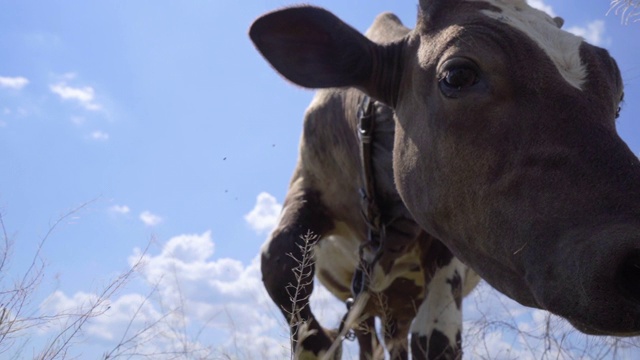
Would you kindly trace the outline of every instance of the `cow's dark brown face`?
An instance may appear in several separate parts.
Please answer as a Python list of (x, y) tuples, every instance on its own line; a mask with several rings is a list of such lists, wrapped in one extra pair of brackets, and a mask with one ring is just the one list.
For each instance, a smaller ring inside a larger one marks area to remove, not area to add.
[(397, 120), (393, 171), (399, 192), (417, 222), (446, 245), (493, 286), (523, 304), (543, 308), (563, 316), (584, 333), (631, 335), (640, 333), (640, 163), (615, 132), (615, 117), (622, 94), (622, 83), (616, 64), (606, 52), (558, 29), (553, 19), (528, 7), (524, 1), (433, 1), (421, 3), (422, 14), (415, 30), (400, 43), (383, 46), (373, 44), (326, 11), (308, 7), (287, 9), (258, 18), (250, 33), (260, 52), (288, 79), (305, 87), (354, 86), (395, 107)]
[[(454, 253), (498, 289), (526, 305), (541, 307), (562, 315), (586, 332), (634, 333), (640, 330), (640, 169), (637, 159), (616, 134), (614, 121), (622, 92), (622, 82), (616, 65), (605, 51), (582, 42), (572, 35), (559, 30), (549, 17), (539, 17), (546, 27), (532, 31), (547, 31), (555, 39), (565, 37), (562, 41), (538, 44), (531, 35), (510, 25), (519, 19), (492, 20), (491, 13), (506, 15), (506, 11), (488, 9), (476, 16), (441, 16), (407, 40), (403, 79), (396, 106), (397, 120), (394, 161), (396, 183), (405, 203), (419, 223), (432, 234), (444, 240)], [(564, 55), (553, 60), (541, 46), (547, 46), (548, 52)]]

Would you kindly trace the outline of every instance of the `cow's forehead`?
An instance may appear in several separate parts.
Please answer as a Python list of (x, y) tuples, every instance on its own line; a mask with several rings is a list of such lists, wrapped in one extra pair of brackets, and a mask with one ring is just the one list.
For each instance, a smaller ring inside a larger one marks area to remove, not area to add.
[(583, 40), (582, 38), (560, 29), (549, 15), (528, 5), (525, 0), (466, 0), (470, 1), (480, 1), (488, 3), (500, 10), (482, 10), (481, 12), (489, 17), (504, 23), (517, 29), (529, 36), (546, 53), (556, 66), (563, 78), (572, 86), (581, 89), (587, 75), (585, 67), (581, 61), (580, 48)]

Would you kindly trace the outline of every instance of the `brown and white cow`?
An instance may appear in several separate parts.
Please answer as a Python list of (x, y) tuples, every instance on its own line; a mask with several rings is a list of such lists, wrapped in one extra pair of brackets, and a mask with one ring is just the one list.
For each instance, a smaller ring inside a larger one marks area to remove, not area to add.
[[(394, 319), (386, 331), (393, 356), (406, 356), (396, 334), (405, 335), (416, 312), (411, 349), (426, 349), (427, 356), (459, 357), (459, 345), (449, 327), (435, 325), (439, 313), (431, 303), (449, 283), (449, 303), (460, 298), (460, 286), (453, 292), (453, 274), (467, 275), (461, 262), (447, 254), (449, 250), (496, 288), (524, 305), (545, 309), (564, 317), (584, 333), (628, 336), (640, 334), (640, 162), (616, 133), (615, 120), (624, 91), (619, 70), (608, 52), (560, 29), (560, 21), (528, 6), (524, 0), (421, 0), (416, 28), (408, 32), (387, 14), (371, 30), (371, 41), (324, 9), (306, 6), (286, 9), (265, 15), (253, 24), (249, 34), (263, 56), (288, 80), (308, 88), (344, 88), (320, 91), (307, 113), (298, 164), (285, 203), (281, 221), (263, 252), (263, 279), (272, 299), (286, 310), (292, 303), (285, 286), (295, 280), (291, 273), (297, 262), (285, 254), (299, 252), (300, 236), (308, 230), (323, 235), (316, 246), (316, 276), (341, 298), (347, 296), (350, 278), (358, 258), (353, 252), (363, 240), (365, 225), (360, 217), (357, 192), (359, 185), (355, 112), (364, 93), (393, 108), (379, 128), (375, 166), (377, 192), (384, 194), (381, 207), (389, 223), (378, 277), (374, 270), (371, 289), (398, 300), (383, 309), (372, 303), (366, 313)], [(309, 354), (319, 355), (329, 347), (334, 335), (317, 324), (309, 307), (304, 307), (300, 315), (309, 336), (298, 345)], [(312, 285), (305, 282), (302, 297), (312, 292)], [(447, 346), (431, 350), (443, 343), (432, 338), (447, 338)]]

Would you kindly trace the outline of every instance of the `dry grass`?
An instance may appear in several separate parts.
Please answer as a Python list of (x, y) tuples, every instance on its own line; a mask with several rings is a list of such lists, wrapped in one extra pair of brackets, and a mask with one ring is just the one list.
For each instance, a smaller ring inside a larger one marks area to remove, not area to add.
[[(46, 264), (42, 257), (42, 249), (56, 228), (88, 205), (84, 204), (67, 212), (54, 222), (42, 238), (26, 269), (14, 279), (7, 279), (11, 265), (13, 240), (7, 232), (2, 214), (0, 214), (0, 358), (69, 359), (75, 356), (74, 347), (80, 343), (84, 335), (83, 330), (91, 321), (105, 315), (109, 308), (110, 300), (117, 296), (144, 266), (145, 249), (129, 269), (116, 276), (81, 307), (43, 316), (34, 302), (39, 287), (46, 278)], [(465, 328), (463, 334), (463, 350), (467, 359), (632, 359), (640, 355), (640, 340), (632, 338), (593, 337), (580, 334), (563, 320), (542, 311), (531, 311), (518, 306), (484, 284), (465, 303)], [(177, 274), (173, 273), (173, 280), (177, 301), (166, 302), (159, 290), (160, 284), (149, 284), (151, 289), (132, 314), (127, 325), (101, 357), (105, 360), (125, 358), (168, 359), (245, 359), (256, 358), (256, 353), (248, 350), (238, 343), (235, 353), (205, 345), (207, 341), (201, 337), (210, 320), (202, 322), (200, 328), (195, 330), (187, 326), (188, 302), (183, 295)], [(294, 272), (299, 284), (292, 284), (288, 289), (294, 306), (290, 311), (292, 322), (285, 325), (303, 325), (299, 316), (301, 299), (305, 305), (309, 295), (300, 290), (310, 279), (310, 270), (313, 265), (313, 246), (318, 238), (316, 234), (308, 233), (303, 235), (302, 258)], [(35, 330), (48, 327), (58, 329), (48, 341), (34, 350), (32, 339)], [(157, 317), (141, 321), (143, 309), (150, 304), (160, 309)], [(357, 325), (361, 320), (361, 311), (355, 309), (347, 321), (346, 330)], [(243, 325), (235, 323), (232, 316), (228, 316), (231, 332), (243, 333)], [(339, 354), (343, 334), (339, 335), (331, 354)], [(169, 344), (162, 349), (148, 345), (158, 341)], [(258, 358), (273, 359), (267, 353), (269, 349), (265, 349)], [(384, 338), (379, 325), (376, 330), (380, 338)], [(362, 305), (368, 300), (364, 298), (355, 307)], [(290, 358), (296, 358), (296, 353), (290, 352)], [(272, 317), (279, 318), (279, 314), (273, 312)]]
[[(39, 308), (41, 304), (36, 304), (39, 297), (38, 291), (42, 283), (48, 280), (46, 263), (42, 255), (43, 248), (57, 229), (75, 216), (94, 201), (83, 204), (66, 212), (50, 225), (44, 236), (39, 240), (37, 248), (25, 270), (10, 279), (13, 241), (7, 231), (3, 216), (0, 212), (0, 359), (18, 359), (29, 358), (41, 360), (48, 360), (76, 358), (75, 348), (80, 344), (85, 334), (84, 331), (90, 322), (106, 315), (110, 309), (111, 302), (141, 270), (144, 266), (144, 258), (153, 240), (149, 241), (145, 250), (140, 253), (127, 270), (114, 277), (103, 287), (80, 305), (51, 314), (43, 313)], [(128, 325), (112, 348), (104, 352), (102, 359), (138, 358), (157, 359), (212, 359), (213, 348), (200, 345), (198, 340), (207, 321), (198, 332), (189, 331), (186, 326), (185, 299), (178, 293), (179, 302), (171, 306), (164, 306), (156, 283), (131, 317)], [(141, 311), (150, 302), (160, 306), (162, 312), (158, 317), (139, 326)], [(43, 343), (36, 343), (34, 336), (42, 339), (42, 333), (45, 329), (54, 334)], [(171, 344), (161, 349), (146, 345), (160, 340)], [(179, 284), (175, 283), (179, 293)]]
[(308, 230), (307, 233), (300, 236), (303, 245), (299, 245), (300, 257), (290, 253), (286, 255), (295, 260), (298, 265), (292, 269), (295, 279), (295, 283), (291, 284), (287, 284), (286, 289), (292, 305), (292, 309), (283, 309), (288, 315), (290, 319), (289, 323), (290, 329), (296, 329), (291, 335), (291, 341), (294, 348), (291, 353), (291, 359), (299, 358), (294, 349), (300, 349), (300, 347), (296, 347), (294, 343), (303, 341), (308, 337), (314, 335), (314, 331), (309, 329), (301, 315), (301, 311), (308, 306), (311, 294), (307, 294), (303, 289), (310, 287), (313, 283), (314, 279), (312, 275), (315, 263), (313, 253), (313, 248), (319, 236), (314, 234)]
[(623, 23), (627, 25), (630, 21), (633, 22), (640, 22), (640, 1), (636, 0), (612, 0), (610, 9), (608, 13), (614, 12), (616, 16), (620, 16)]
[(42, 257), (42, 249), (56, 229), (73, 217), (92, 202), (88, 202), (66, 212), (50, 225), (45, 235), (40, 239), (38, 246), (27, 267), (17, 278), (11, 279), (7, 278), (11, 265), (11, 256), (13, 248), (13, 240), (8, 235), (2, 214), (0, 214), (0, 234), (2, 238), (0, 242), (0, 318), (0, 356), (11, 358), (23, 358), (25, 350), (30, 342), (33, 331), (63, 324), (59, 331), (39, 349), (32, 350), (34, 359), (66, 359), (69, 350), (88, 321), (104, 314), (108, 309), (109, 299), (122, 289), (138, 269), (141, 263), (137, 263), (128, 270), (116, 277), (106, 286), (90, 301), (80, 308), (49, 315), (40, 313), (34, 304), (36, 293), (45, 278), (45, 262)]
[[(463, 336), (463, 351), (465, 358), (480, 359), (555, 359), (562, 360), (585, 359), (631, 359), (640, 357), (640, 338), (624, 338), (589, 336), (580, 333), (564, 320), (545, 311), (526, 308), (517, 304), (483, 282), (465, 301), (465, 318)], [(294, 271), (301, 284), (308, 284), (309, 267), (313, 265), (313, 248), (307, 245), (317, 242), (317, 236), (308, 233), (302, 238), (307, 240), (301, 250), (304, 258), (297, 260), (299, 265)], [(361, 311), (355, 310), (349, 317), (347, 324), (324, 359), (329, 359), (338, 351), (347, 330), (356, 326), (361, 320)], [(289, 283), (292, 299), (298, 299), (300, 286)], [(383, 330), (380, 324), (374, 331), (378, 332), (379, 338), (384, 338)], [(369, 297), (360, 299), (358, 307), (364, 306)], [(295, 359), (299, 355), (292, 352), (290, 358)], [(294, 308), (291, 313), (297, 320)]]
[(625, 338), (588, 336), (578, 332), (565, 320), (545, 311), (529, 309), (515, 303), (484, 283), (475, 290), (473, 295), (465, 301), (465, 310), (468, 316), (464, 324), (463, 339), (464, 354), (473, 359), (557, 359), (561, 360), (584, 359), (636, 359), (640, 354), (640, 340), (636, 338)]

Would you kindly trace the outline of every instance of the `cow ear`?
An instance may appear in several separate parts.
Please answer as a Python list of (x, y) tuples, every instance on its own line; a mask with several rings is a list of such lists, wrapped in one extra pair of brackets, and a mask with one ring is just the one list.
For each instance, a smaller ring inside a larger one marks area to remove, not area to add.
[(288, 8), (267, 14), (256, 20), (252, 25), (249, 32), (250, 37), (259, 51), (279, 73), (294, 83), (307, 88), (356, 87), (376, 98), (390, 104), (395, 103), (395, 97), (388, 94), (397, 94), (397, 89), (384, 89), (388, 84), (378, 76), (372, 76), (377, 68), (384, 68), (385, 56), (397, 61), (397, 56), (392, 56), (386, 46), (376, 44), (326, 10), (314, 7), (305, 6)]

